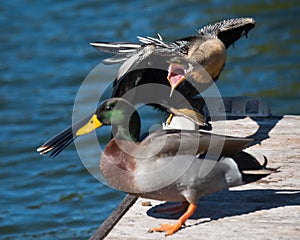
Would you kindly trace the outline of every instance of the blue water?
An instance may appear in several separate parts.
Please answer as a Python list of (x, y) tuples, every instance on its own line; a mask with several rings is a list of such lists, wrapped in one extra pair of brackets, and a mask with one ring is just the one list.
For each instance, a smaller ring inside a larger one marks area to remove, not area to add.
[[(71, 123), (73, 104), (80, 86), (85, 77), (105, 56), (93, 49), (88, 43), (96, 40), (117, 41), (136, 41), (136, 35), (152, 36), (159, 32), (165, 39), (171, 40), (193, 34), (195, 30), (208, 23), (230, 17), (253, 16), (258, 24), (250, 33), (248, 39), (243, 38), (228, 50), (227, 64), (218, 82), (219, 91), (225, 96), (237, 96), (244, 95), (261, 97), (269, 101), (273, 114), (300, 114), (299, 102), (300, 94), (300, 30), (299, 26), (300, 6), (298, 1), (233, 1), (185, 1), (181, 3), (177, 1), (120, 1), (65, 1), (57, 2), (48, 0), (36, 1), (25, 0), (13, 1), (3, 0), (0, 5), (0, 63), (0, 93), (1, 124), (0, 169), (0, 239), (87, 239), (123, 198), (124, 194), (105, 186), (90, 175), (81, 162), (74, 147), (70, 146), (61, 155), (54, 159), (39, 156), (35, 151), (36, 147)], [(104, 69), (96, 87), (102, 92), (116, 74), (113, 70)]]

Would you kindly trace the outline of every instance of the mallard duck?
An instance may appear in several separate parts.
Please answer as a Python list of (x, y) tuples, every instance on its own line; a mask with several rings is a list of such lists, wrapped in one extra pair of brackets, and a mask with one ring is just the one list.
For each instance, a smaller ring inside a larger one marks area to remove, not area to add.
[(187, 37), (170, 42), (165, 42), (159, 34), (157, 38), (149, 37), (138, 37), (140, 43), (122, 42), (94, 42), (90, 44), (100, 51), (113, 54), (113, 56), (108, 58), (103, 61), (104, 64), (109, 64), (122, 63), (114, 83), (114, 87), (112, 97), (121, 97), (131, 89), (138, 86), (149, 83), (156, 83), (171, 86), (171, 96), (175, 88), (187, 98), (194, 96), (208, 87), (217, 80), (225, 64), (226, 56), (226, 49), (233, 44), (240, 38), (248, 33), (255, 26), (255, 22), (253, 18), (234, 18), (221, 21), (205, 26), (199, 30), (197, 35)]
[(223, 136), (198, 131), (178, 130), (158, 130), (151, 133), (146, 138), (140, 139), (140, 117), (133, 105), (124, 99), (118, 98), (112, 98), (103, 102), (94, 114), (62, 132), (42, 145), (36, 150), (41, 154), (46, 154), (52, 151), (52, 155), (56, 155), (77, 137), (88, 133), (102, 126), (111, 125), (114, 138), (112, 138), (103, 151), (100, 161), (100, 170), (109, 185), (121, 191), (147, 198), (168, 201), (181, 201), (189, 204), (187, 209), (174, 225), (164, 224), (157, 228), (151, 228), (150, 232), (161, 231), (168, 235), (175, 233), (196, 210), (198, 200), (205, 195), (235, 186), (257, 180), (275, 171), (266, 167), (266, 163), (262, 165), (252, 156), (242, 151), (246, 147), (251, 143), (252, 139)]

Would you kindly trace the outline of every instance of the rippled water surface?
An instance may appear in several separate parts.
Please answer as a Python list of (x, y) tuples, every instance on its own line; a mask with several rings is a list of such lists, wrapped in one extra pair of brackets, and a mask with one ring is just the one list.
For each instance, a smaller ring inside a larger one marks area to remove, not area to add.
[[(0, 22), (1, 26), (0, 43), (0, 85), (1, 133), (0, 160), (0, 239), (87, 239), (120, 201), (124, 194), (105, 186), (90, 175), (81, 162), (73, 145), (68, 147), (61, 155), (54, 159), (39, 156), (35, 151), (36, 147), (71, 123), (73, 106), (79, 87), (87, 74), (100, 63), (104, 56), (87, 44), (95, 40), (118, 41), (136, 41), (136, 35), (153, 36), (159, 32), (166, 40), (172, 40), (192, 34), (203, 25), (230, 17), (253, 16), (258, 24), (250, 33), (248, 38), (243, 38), (228, 50), (227, 64), (217, 84), (223, 96), (238, 96), (242, 95), (263, 97), (269, 102), (274, 114), (300, 114), (299, 106), (300, 88), (299, 70), (300, 66), (300, 30), (299, 25), (300, 7), (298, 1), (225, 1), (187, 1), (181, 2), (168, 0), (164, 1), (52, 1), (48, 0), (36, 1), (23, 0), (9, 1), (3, 0), (0, 5)], [(114, 77), (116, 69), (111, 67), (103, 68), (103, 72), (91, 88), (101, 93)], [(156, 117), (148, 114), (148, 121)], [(97, 169), (98, 156), (94, 155)], [(100, 139), (104, 144), (104, 136)], [(102, 135), (108, 135), (108, 131)]]

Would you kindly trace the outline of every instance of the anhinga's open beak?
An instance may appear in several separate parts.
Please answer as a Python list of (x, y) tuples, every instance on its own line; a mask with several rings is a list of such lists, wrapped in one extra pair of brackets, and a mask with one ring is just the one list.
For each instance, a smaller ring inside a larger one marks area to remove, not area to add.
[(168, 70), (168, 74), (167, 78), (170, 84), (171, 88), (170, 98), (172, 96), (173, 92), (185, 79), (186, 70), (182, 64), (172, 63), (169, 66)]

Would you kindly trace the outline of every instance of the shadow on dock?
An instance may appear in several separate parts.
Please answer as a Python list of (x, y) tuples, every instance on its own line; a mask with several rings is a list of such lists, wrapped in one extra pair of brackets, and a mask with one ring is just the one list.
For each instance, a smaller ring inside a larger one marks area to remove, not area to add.
[[(189, 219), (198, 219), (209, 218), (210, 220), (201, 221), (199, 224), (210, 221), (221, 219), (226, 217), (237, 216), (263, 210), (267, 210), (287, 206), (300, 205), (300, 190), (280, 189), (261, 189), (257, 190), (237, 190), (231, 191), (227, 190), (204, 197), (198, 202), (198, 207), (195, 213)], [(153, 207), (147, 211), (147, 215), (151, 217), (165, 219), (178, 219), (181, 214), (171, 215), (163, 213), (157, 213), (156, 211), (163, 207), (167, 207), (176, 204), (167, 202)]]
[[(271, 116), (267, 118), (263, 117), (250, 117), (251, 120), (255, 121), (258, 126), (258, 128), (256, 132), (248, 136), (247, 137), (255, 139), (255, 141), (249, 146), (252, 146), (258, 144), (262, 144), (260, 143), (269, 138), (270, 138), (269, 134), (270, 132), (277, 124), (282, 118), (282, 116)], [(230, 118), (233, 119), (242, 119), (240, 118)]]

